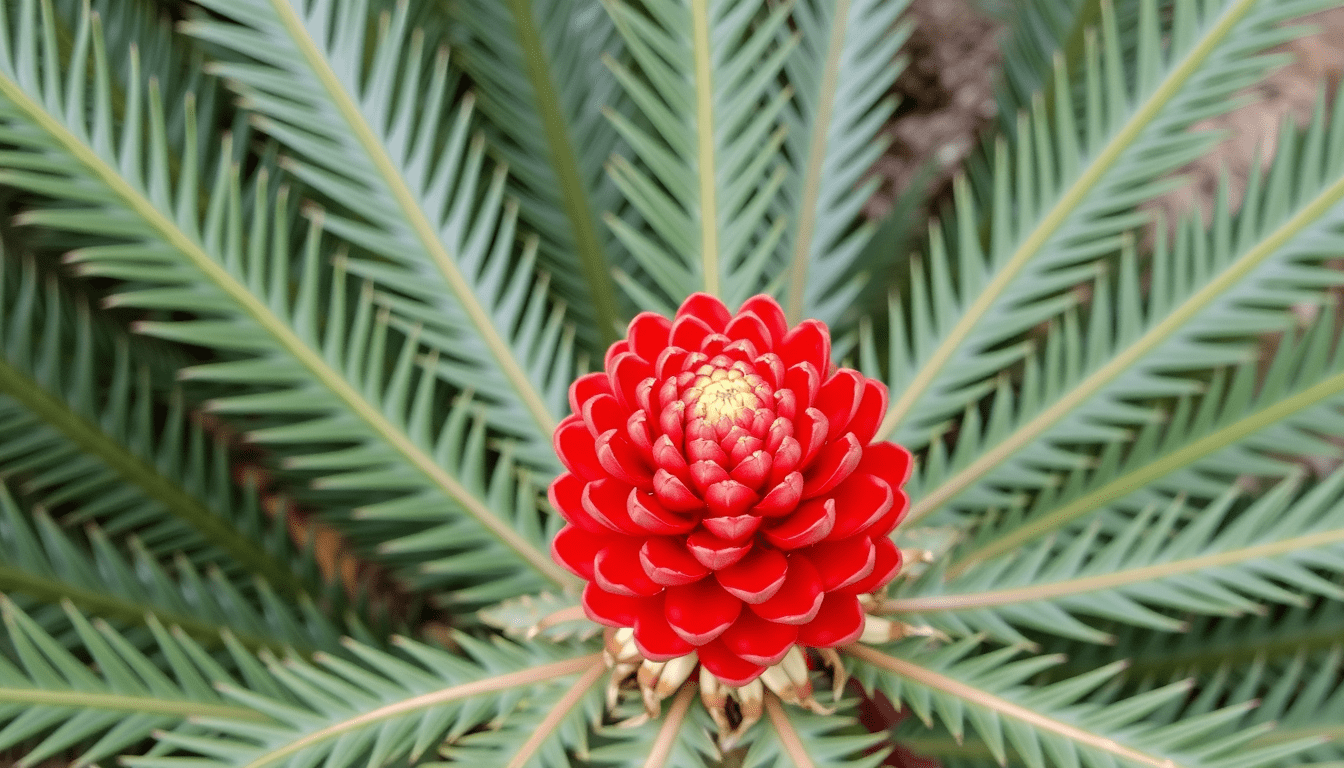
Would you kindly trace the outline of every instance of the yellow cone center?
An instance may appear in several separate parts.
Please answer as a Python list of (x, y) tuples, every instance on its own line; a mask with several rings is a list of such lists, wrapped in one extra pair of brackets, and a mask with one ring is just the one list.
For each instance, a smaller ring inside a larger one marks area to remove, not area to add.
[(694, 400), (691, 417), (705, 419), (713, 424), (724, 418), (735, 420), (745, 413), (756, 410), (762, 404), (754, 389), (762, 383), (751, 381), (761, 377), (744, 375), (741, 371), (706, 366), (697, 372), (698, 376), (687, 390), (687, 400)]

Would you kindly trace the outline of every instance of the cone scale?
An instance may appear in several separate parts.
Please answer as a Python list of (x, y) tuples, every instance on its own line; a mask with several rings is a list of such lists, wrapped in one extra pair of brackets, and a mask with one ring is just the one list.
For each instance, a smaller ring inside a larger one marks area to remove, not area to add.
[(831, 366), (829, 331), (814, 319), (789, 328), (779, 304), (767, 296), (752, 297), (733, 315), (717, 298), (697, 293), (686, 300), (672, 319), (642, 312), (606, 354), (603, 371), (582, 376), (569, 389), (572, 412), (556, 429), (554, 447), (567, 470), (549, 486), (550, 503), (567, 521), (551, 544), (554, 560), (586, 581), (581, 603), (589, 619), (606, 626), (631, 630), (640, 656), (657, 664), (696, 655), (703, 670), (729, 686), (747, 686), (798, 646), (826, 649), (857, 641), (866, 624), (860, 596), (882, 588), (901, 570), (901, 555), (889, 536), (909, 507), (902, 487), (910, 472), (911, 455), (899, 445), (872, 441), (887, 407), (886, 386), (853, 370)]

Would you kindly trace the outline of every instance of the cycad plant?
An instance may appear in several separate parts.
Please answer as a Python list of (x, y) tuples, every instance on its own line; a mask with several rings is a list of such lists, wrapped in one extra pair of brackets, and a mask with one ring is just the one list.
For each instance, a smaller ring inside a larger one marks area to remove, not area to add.
[(1164, 222), (1151, 204), (1220, 138), (1191, 127), (1234, 107), (1325, 0), (1028, 0), (1011, 9), (996, 135), (973, 157), (931, 223), (863, 218), (909, 23), (898, 0), (6, 0), (0, 7), (0, 184), (6, 192), (0, 284), (0, 745), (24, 765), (355, 767), (445, 762), (484, 766), (873, 765), (925, 757), (946, 765), (1247, 767), (1344, 764), (1344, 473), (1313, 474), (1344, 432), (1344, 356), (1334, 298), (1344, 246), (1344, 101), (1324, 92), (1308, 124), (1284, 126), (1273, 161), (1238, 188), (1224, 183), (1209, 213)]

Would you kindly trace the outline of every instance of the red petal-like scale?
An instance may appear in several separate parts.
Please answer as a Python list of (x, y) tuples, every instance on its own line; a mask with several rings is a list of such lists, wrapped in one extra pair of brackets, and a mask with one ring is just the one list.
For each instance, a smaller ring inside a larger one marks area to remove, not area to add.
[(592, 436), (596, 438), (608, 431), (623, 428), (627, 421), (627, 412), (619, 406), (614, 396), (607, 394), (600, 394), (591, 398), (583, 405), (582, 412), (584, 422)]
[(631, 520), (641, 528), (650, 533), (664, 536), (689, 533), (697, 524), (694, 518), (674, 513), (664, 508), (653, 494), (633, 488), (627, 500), (627, 511)]
[(803, 362), (809, 362), (820, 372), (824, 374), (830, 369), (830, 337), (825, 325), (819, 321), (810, 319), (804, 321), (788, 332), (776, 349), (788, 366)]
[(859, 406), (850, 422), (849, 427), (861, 444), (867, 447), (873, 439), (888, 409), (888, 391), (886, 386), (877, 380), (867, 379), (864, 382), (864, 390)]
[(720, 367), (726, 367), (731, 364), (732, 358), (721, 356), (722, 351), (733, 341), (721, 333), (712, 333), (701, 339), (699, 351), (710, 356), (710, 364)]
[(907, 494), (903, 490), (894, 492), (894, 499), (892, 507), (869, 528), (865, 533), (874, 537), (884, 537), (890, 534), (903, 520), (909, 509), (909, 499)]
[(724, 590), (712, 579), (704, 579), (696, 583), (668, 588), (665, 600), (665, 615), (674, 632), (693, 645), (701, 646), (716, 638), (729, 628), (742, 610), (742, 602)]
[(648, 414), (658, 413), (657, 401), (656, 397), (659, 390), (659, 382), (655, 377), (651, 376), (640, 381), (635, 390), (635, 396), (639, 411)]
[(687, 359), (692, 353), (685, 349), (675, 346), (669, 346), (660, 353), (654, 365), (654, 376), (659, 383), (684, 370), (684, 365)]
[(710, 570), (691, 555), (681, 541), (662, 537), (652, 537), (645, 541), (640, 551), (640, 562), (647, 576), (656, 583), (666, 586), (678, 586), (692, 583), (708, 575)]
[(819, 575), (814, 565), (805, 556), (795, 553), (788, 558), (788, 571), (783, 585), (773, 597), (759, 604), (749, 604), (749, 608), (763, 619), (786, 624), (800, 625), (812, 620), (818, 613), (824, 596)]
[(614, 532), (638, 536), (646, 532), (631, 520), (627, 508), (627, 500), (632, 487), (617, 480), (609, 478), (587, 484), (584, 489), (581, 498), (582, 508), (593, 518)]
[(697, 655), (703, 667), (724, 683), (734, 686), (744, 686), (757, 678), (765, 671), (766, 667), (749, 662), (734, 655), (721, 641), (717, 640), (697, 649)]
[(645, 360), (651, 363), (655, 362), (666, 347), (670, 336), (671, 321), (657, 313), (649, 312), (641, 312), (632, 319), (628, 327), (628, 337), (631, 350)]
[(569, 402), (572, 414), (582, 413), (583, 404), (593, 397), (599, 394), (612, 394), (609, 380), (605, 372), (595, 372), (581, 376), (569, 386)]
[(647, 487), (652, 481), (652, 472), (640, 454), (618, 430), (613, 429), (601, 436), (598, 440), (596, 449), (599, 462), (611, 476), (629, 485)]
[(851, 420), (860, 405), (864, 390), (864, 376), (851, 369), (841, 369), (823, 383), (815, 404), (827, 417), (829, 427), (833, 434), (840, 434), (847, 431)]
[(754, 367), (757, 373), (762, 376), (772, 389), (778, 389), (784, 386), (786, 367), (780, 357), (772, 352), (768, 352), (756, 358)]
[(665, 596), (661, 594), (644, 600), (633, 626), (635, 643), (641, 654), (646, 658), (653, 661), (667, 661), (687, 654), (695, 650), (694, 646), (687, 642), (673, 631), (665, 616)]
[(802, 496), (803, 480), (802, 474), (795, 471), (784, 477), (781, 482), (772, 488), (752, 510), (756, 514), (768, 517), (782, 516), (794, 510), (800, 501)]
[(768, 407), (762, 407), (754, 411), (748, 431), (752, 436), (762, 440), (761, 448), (772, 454), (774, 450), (766, 448), (764, 440), (770, 436), (769, 431), (772, 424), (777, 420), (775, 412)]
[(705, 461), (721, 465), (727, 461), (728, 456), (718, 442), (719, 441), (701, 438), (688, 441), (686, 449), (686, 457), (690, 462)]
[(899, 550), (891, 539), (886, 536), (882, 536), (873, 540), (876, 552), (875, 565), (872, 573), (855, 583), (838, 591), (850, 594), (861, 594), (874, 591), (888, 583), (894, 578), (901, 568), (902, 558)]
[(798, 363), (787, 368), (784, 381), (783, 387), (794, 392), (800, 407), (806, 408), (814, 405), (822, 384), (822, 373), (814, 366), (808, 363)]
[(760, 527), (761, 518), (755, 515), (747, 514), (738, 515), (705, 517), (700, 521), (704, 528), (716, 536), (730, 542), (738, 542), (746, 540)]
[(757, 344), (749, 339), (737, 339), (727, 344), (723, 349), (723, 354), (735, 360), (743, 362), (752, 360), (759, 355), (759, 348)]
[(833, 528), (837, 513), (834, 499), (827, 498), (807, 502), (798, 507), (794, 513), (782, 519), (780, 523), (764, 530), (764, 536), (770, 543), (783, 550), (794, 550), (814, 544), (826, 538)]
[(785, 314), (776, 300), (766, 294), (758, 294), (744, 302), (739, 309), (739, 313), (752, 312), (761, 320), (770, 332), (772, 347), (779, 344), (788, 332), (788, 324)]
[(727, 568), (715, 572), (715, 577), (724, 589), (745, 602), (754, 604), (763, 602), (773, 597), (783, 585), (787, 572), (787, 559), (779, 551), (763, 548), (758, 548), (737, 563)]
[(695, 488), (703, 494), (713, 485), (730, 479), (728, 472), (716, 461), (697, 461), (690, 465), (690, 472)]
[(570, 526), (565, 526), (557, 534), (551, 544), (551, 554), (553, 559), (567, 569), (584, 579), (591, 581), (594, 577), (594, 564), (597, 554), (616, 539), (614, 534), (595, 534)]
[(726, 438), (724, 447), (728, 452), (729, 462), (734, 465), (734, 472), (741, 463), (749, 458), (754, 458), (755, 454), (764, 452), (764, 442), (749, 431), (737, 427), (736, 434), (732, 433)]
[(650, 429), (648, 414), (643, 410), (632, 413), (627, 420), (625, 432), (632, 445), (638, 449), (643, 457), (651, 458), (654, 437)]
[(604, 362), (603, 367), (605, 371), (609, 372), (613, 361), (620, 355), (630, 351), (629, 343), (627, 339), (620, 339), (609, 346), (604, 356)]
[(594, 438), (589, 432), (581, 417), (571, 416), (563, 420), (554, 433), (553, 442), (557, 455), (568, 470), (586, 481), (600, 480), (607, 475), (597, 458)]
[(647, 576), (641, 563), (639, 540), (627, 539), (614, 542), (601, 550), (594, 559), (594, 579), (602, 589), (610, 593), (642, 597), (649, 597), (660, 593), (664, 586), (655, 582)]
[(636, 410), (639, 406), (636, 390), (642, 381), (652, 376), (652, 365), (634, 353), (627, 352), (617, 356), (607, 368), (613, 392), (622, 408), (627, 412)]
[(826, 438), (830, 433), (829, 424), (825, 416), (818, 408), (808, 408), (794, 420), (794, 433), (801, 448), (802, 456), (799, 464), (805, 467), (810, 465), (813, 460), (826, 445)]
[(759, 489), (769, 478), (773, 463), (770, 455), (762, 450), (757, 450), (734, 467), (730, 474), (734, 480), (751, 489)]
[(881, 442), (869, 446), (865, 449), (863, 459), (860, 464), (859, 471), (875, 475), (886, 480), (893, 489), (900, 488), (909, 478), (912, 466), (912, 457), (908, 450), (901, 446), (888, 442)]
[(707, 293), (697, 291), (686, 298), (675, 314), (678, 319), (688, 315), (696, 317), (704, 321), (716, 332), (720, 332), (724, 329), (731, 318), (731, 314), (721, 300)]
[(784, 418), (775, 418), (769, 425), (766, 441), (765, 449), (773, 454), (777, 452), (785, 439), (794, 436), (794, 427), (792, 421)]
[(712, 484), (706, 489), (705, 498), (706, 503), (712, 515), (717, 516), (734, 516), (743, 513), (759, 500), (759, 496), (750, 488), (735, 480), (729, 479)]
[(802, 551), (816, 567), (820, 576), (823, 588), (827, 592), (844, 589), (869, 576), (876, 566), (876, 549), (871, 539), (865, 536), (859, 536), (850, 539), (822, 541)]
[(864, 613), (856, 596), (832, 593), (826, 595), (817, 616), (809, 623), (801, 627), (798, 636), (798, 643), (815, 648), (829, 648), (855, 641), (862, 633), (865, 621)]
[(743, 611), (736, 621), (718, 640), (737, 657), (752, 663), (767, 666), (775, 664), (782, 660), (799, 638), (799, 627), (764, 620), (751, 611)]
[(678, 449), (683, 445), (685, 405), (679, 401), (671, 404), (662, 410), (658, 415), (659, 428), (671, 441)]
[(741, 543), (732, 542), (722, 539), (705, 530), (697, 530), (688, 536), (686, 546), (690, 553), (699, 563), (712, 570), (719, 570), (732, 565), (742, 559), (750, 550), (752, 546), (751, 539)]
[(715, 330), (706, 322), (696, 316), (679, 316), (673, 323), (671, 334), (670, 344), (694, 352), (700, 351), (704, 340), (714, 334)]
[(702, 418), (695, 417), (688, 419), (685, 425), (685, 432), (687, 444), (691, 441), (699, 439), (709, 440), (715, 442), (719, 439), (714, 426)]
[(726, 325), (725, 335), (735, 340), (743, 340), (751, 342), (756, 352), (749, 357), (754, 358), (759, 354), (770, 350), (774, 347), (769, 330), (761, 319), (753, 313), (740, 313)]
[(570, 524), (590, 533), (605, 534), (610, 532), (609, 528), (591, 516), (583, 507), (582, 499), (586, 483), (575, 475), (570, 473), (562, 473), (548, 489), (548, 498), (552, 507)]
[(859, 464), (864, 450), (852, 433), (846, 433), (842, 438), (825, 446), (817, 455), (814, 461), (804, 472), (803, 499), (809, 499), (828, 493), (852, 474)]
[(681, 450), (677, 448), (670, 437), (662, 434), (655, 442), (651, 453), (656, 466), (669, 472), (686, 481), (690, 479), (689, 466)]
[(837, 515), (835, 525), (829, 535), (828, 539), (843, 539), (863, 532), (876, 523), (892, 508), (894, 496), (890, 487), (884, 480), (873, 475), (855, 472), (851, 477), (835, 489), (831, 496), (836, 500)]
[(591, 582), (586, 585), (582, 594), (581, 603), (588, 618), (597, 623), (614, 627), (627, 627), (632, 626), (645, 599), (613, 594), (604, 591), (596, 584)]
[(727, 459), (725, 463), (730, 466), (739, 460), (734, 458), (732, 452), (737, 444), (742, 441), (748, 441), (753, 439), (749, 429), (741, 425), (734, 425), (723, 438), (718, 441), (720, 446), (725, 452)]
[(702, 500), (694, 493), (678, 478), (663, 468), (655, 472), (652, 485), (655, 494), (664, 507), (674, 512), (688, 512), (702, 509), (704, 505)]

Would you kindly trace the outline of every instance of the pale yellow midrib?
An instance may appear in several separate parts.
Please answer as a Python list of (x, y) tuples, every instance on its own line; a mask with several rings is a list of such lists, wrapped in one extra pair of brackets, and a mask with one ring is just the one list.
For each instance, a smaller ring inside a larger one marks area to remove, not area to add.
[(921, 684), (944, 692), (968, 702), (990, 709), (1000, 715), (1021, 721), (1032, 727), (1047, 731), (1131, 761), (1156, 768), (1184, 768), (1172, 760), (1155, 756), (1118, 743), (1106, 737), (1041, 714), (1035, 711), (905, 660), (888, 656), (866, 646), (855, 644), (844, 647), (846, 652), (863, 661), (883, 668)]
[(664, 717), (664, 721), (651, 745), (643, 768), (665, 768), (673, 747), (677, 742), (696, 688), (688, 682), (682, 686), (668, 711)]
[(1312, 549), (1344, 542), (1344, 529), (1337, 529), (1218, 553), (1063, 581), (961, 595), (935, 595), (923, 597), (889, 600), (883, 603), (883, 611), (929, 613), (964, 610), (1049, 600), (1092, 592), (1115, 589), (1129, 585), (1260, 559), (1279, 556), (1301, 549)]
[(93, 151), (30, 99), (20, 86), (6, 76), (0, 75), (0, 92), (63, 146), (170, 245), (189, 259), (203, 274), (308, 370), (377, 434), (495, 536), (541, 573), (564, 587), (576, 581), (490, 511), (488, 507), (420, 450), (408, 436), (398, 429), (342, 376), (328, 365), (321, 355), (306, 345), (285, 322), (276, 317), (266, 305), (235, 279), (193, 240), (184, 233)]
[(692, 40), (696, 102), (697, 167), (700, 190), (701, 257), (705, 292), (717, 297), (720, 293), (717, 195), (712, 82), (712, 64), (709, 35), (708, 0), (691, 0)]
[(912, 506), (908, 518), (910, 522), (921, 519), (955, 496), (1045, 431), (1057, 421), (1082, 404), (1113, 379), (1122, 374), (1188, 322), (1197, 312), (1240, 281), (1245, 275), (1292, 237), (1321, 216), (1344, 196), (1344, 177), (1326, 188), (1311, 202), (1235, 262), (1224, 272), (1195, 293), (1178, 308), (1069, 392), (958, 473), (942, 483)]
[(1066, 522), (1191, 464), (1198, 460), (1344, 390), (1344, 372), (1330, 377), (1286, 399), (1252, 414), (1119, 477), (1020, 528), (1010, 531), (979, 548), (968, 550), (947, 573), (954, 578), (972, 564), (1010, 551)]
[(84, 710), (92, 709), (142, 714), (155, 714), (182, 718), (193, 717), (214, 717), (235, 720), (265, 720), (265, 716), (249, 708), (224, 704), (196, 702), (158, 697), (96, 692), (80, 690), (57, 691), (10, 687), (2, 687), (0, 691), (0, 702), (32, 706), (67, 707)]
[(824, 163), (835, 102), (841, 55), (843, 51), (852, 0), (837, 0), (834, 14), (828, 52), (821, 79), (817, 114), (814, 121), (801, 202), (798, 209), (799, 218), (795, 238), (789, 290), (786, 300), (786, 313), (792, 324), (803, 320), (804, 298), (808, 274), (808, 262), (818, 214), (816, 207), (820, 192)]
[(1317, 738), (1327, 742), (1332, 741), (1344, 741), (1344, 724), (1326, 726), (1291, 728), (1273, 730), (1256, 739), (1252, 744), (1260, 746), (1286, 743), (1297, 740)]
[(581, 700), (583, 696), (607, 671), (605, 663), (599, 661), (591, 664), (587, 670), (555, 704), (532, 732), (526, 741), (513, 756), (506, 768), (524, 768), (536, 752), (553, 733), (569, 713)]
[(1064, 222), (1071, 212), (1082, 203), (1084, 197), (1157, 114), (1178, 91), (1257, 0), (1240, 0), (1230, 7), (1209, 33), (1162, 82), (1142, 108), (1135, 113), (1059, 199), (1040, 223), (1015, 251), (999, 272), (981, 292), (889, 410), (880, 425), (875, 440), (886, 439), (907, 414), (970, 333), (1017, 274)]
[(367, 154), (405, 215), (408, 223), (452, 291), (500, 367), (502, 373), (535, 421), (543, 440), (554, 432), (557, 421), (496, 329), (493, 320), (482, 306), (445, 247), (394, 163), (351, 95), (344, 90), (339, 79), (308, 33), (302, 20), (287, 0), (270, 0), (277, 15), (321, 84)]
[(244, 768), (261, 768), (312, 746), (356, 729), (365, 727), (396, 717), (463, 698), (546, 681), (555, 678), (593, 669), (604, 670), (605, 666), (600, 654), (593, 654), (468, 683), (453, 686), (406, 699), (369, 711), (305, 735), (278, 748), (260, 755), (247, 764)]
[(778, 698), (771, 693), (767, 692), (764, 697), (763, 705), (769, 720), (785, 752), (793, 763), (795, 768), (815, 768), (815, 764), (812, 760), (800, 735), (789, 720)]

